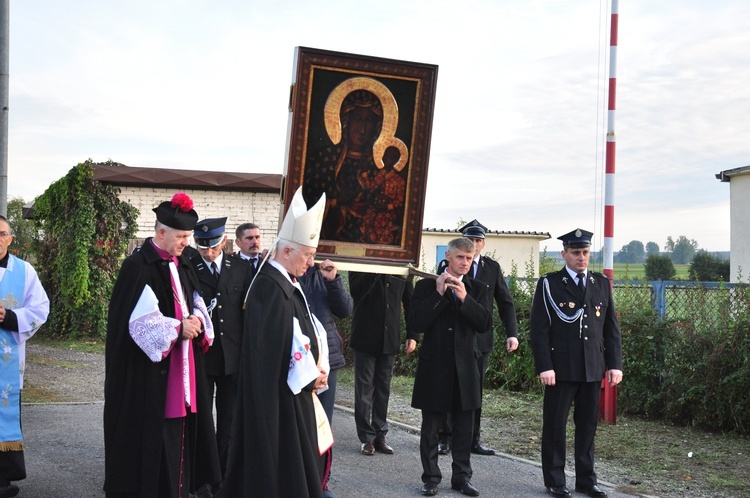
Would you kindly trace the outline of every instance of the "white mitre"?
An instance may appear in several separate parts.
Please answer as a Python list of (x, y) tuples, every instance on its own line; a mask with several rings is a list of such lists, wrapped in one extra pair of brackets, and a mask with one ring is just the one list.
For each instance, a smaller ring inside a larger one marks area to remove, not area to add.
[(306, 246), (317, 247), (319, 241), (322, 222), (325, 209), (326, 197), (324, 192), (315, 205), (308, 210), (302, 195), (302, 189), (300, 186), (295, 193), (286, 214), (277, 238), (290, 241)]

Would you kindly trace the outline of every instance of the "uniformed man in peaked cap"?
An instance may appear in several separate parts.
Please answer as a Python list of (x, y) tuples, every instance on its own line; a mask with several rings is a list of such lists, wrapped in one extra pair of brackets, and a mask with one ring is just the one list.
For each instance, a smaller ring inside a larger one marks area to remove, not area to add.
[(542, 461), (544, 484), (549, 494), (556, 497), (572, 496), (566, 485), (565, 462), (566, 425), (571, 404), (575, 402), (575, 490), (593, 497), (603, 497), (607, 494), (598, 487), (594, 466), (594, 440), (597, 424), (602, 379), (606, 378), (611, 386), (619, 384), (622, 379), (621, 337), (609, 280), (603, 275), (588, 270), (592, 233), (579, 228), (559, 237), (563, 244), (562, 256), (566, 264), (561, 270), (542, 276), (538, 281), (533, 301), (530, 327), (531, 341), (536, 371), (545, 387), (543, 408)]
[(210, 392), (215, 393), (216, 415), (216, 437), (223, 476), (226, 471), (228, 449), (238, 381), (243, 330), (243, 299), (251, 281), (250, 265), (247, 261), (224, 254), (227, 238), (225, 233), (226, 217), (204, 219), (195, 225), (193, 235), (199, 253), (191, 258), (191, 263), (195, 269), (200, 283), (200, 293), (209, 311), (214, 328), (215, 341), (206, 355), (206, 369)]

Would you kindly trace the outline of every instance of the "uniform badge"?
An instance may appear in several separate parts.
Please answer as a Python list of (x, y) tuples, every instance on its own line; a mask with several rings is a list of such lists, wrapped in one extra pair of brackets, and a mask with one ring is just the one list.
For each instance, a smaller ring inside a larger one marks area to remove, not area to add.
[(598, 306), (595, 306), (596, 313), (595, 313), (597, 317), (600, 317), (600, 308), (602, 307)]
[(573, 309), (575, 307), (575, 303), (573, 302), (569, 302), (568, 304), (569, 308)]

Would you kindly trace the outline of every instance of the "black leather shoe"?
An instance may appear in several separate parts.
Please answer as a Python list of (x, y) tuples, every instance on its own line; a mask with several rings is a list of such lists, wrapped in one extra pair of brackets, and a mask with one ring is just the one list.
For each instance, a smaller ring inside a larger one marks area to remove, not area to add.
[(372, 442), (366, 442), (368, 443), (363, 443), (361, 444), (361, 448), (360, 450), (363, 455), (372, 456), (375, 452), (375, 448)]
[(575, 488), (576, 492), (580, 492), (585, 494), (591, 497), (606, 497), (607, 493), (601, 489), (596, 485), (589, 487), (577, 486)]
[(19, 487), (14, 484), (10, 484), (1, 488), (0, 489), (0, 497), (5, 498), (9, 498), (16, 497), (19, 492)]
[(449, 443), (445, 442), (440, 442), (438, 445), (438, 454), (441, 455), (445, 455), (449, 454), (450, 450), (450, 446)]
[(424, 483), (421, 489), (421, 494), (425, 496), (435, 496), (438, 492), (438, 484), (431, 481), (427, 481), (429, 482)]
[(482, 443), (477, 442), (472, 445), (471, 450), (472, 453), (481, 455), (490, 456), (494, 455), (496, 454), (494, 450), (485, 447), (480, 444)]
[(374, 446), (375, 450), (381, 453), (388, 454), (393, 454), (394, 452), (393, 448), (388, 445), (384, 440), (377, 440), (374, 442)]
[(548, 494), (552, 495), (552, 496), (561, 498), (573, 496), (566, 486), (554, 486), (552, 487), (547, 487), (546, 489)]
[(469, 496), (479, 496), (479, 492), (477, 488), (472, 485), (469, 481), (465, 481), (461, 483), (451, 483), (451, 489), (459, 491), (463, 494)]

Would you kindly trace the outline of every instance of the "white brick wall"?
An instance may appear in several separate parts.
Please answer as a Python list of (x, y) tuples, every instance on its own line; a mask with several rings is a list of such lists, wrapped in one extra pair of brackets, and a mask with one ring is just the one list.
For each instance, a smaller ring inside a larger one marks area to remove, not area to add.
[[(227, 216), (227, 238), (234, 244), (236, 226), (246, 222), (256, 223), (261, 228), (262, 248), (268, 248), (274, 240), (278, 230), (281, 207), (280, 193), (233, 191), (224, 191), (200, 189), (187, 189), (183, 191), (193, 199), (195, 209), (201, 219)], [(488, 234), (484, 254), (490, 254), (495, 251), (494, 255), (503, 268), (503, 272), (510, 273), (513, 262), (517, 265), (519, 272), (524, 273), (527, 262), (533, 261), (535, 276), (538, 272), (539, 243), (549, 236), (518, 234)], [(152, 236), (154, 232), (155, 215), (152, 209), (162, 202), (170, 199), (178, 191), (173, 188), (133, 187), (121, 187), (120, 199), (130, 203), (140, 210), (136, 238), (141, 239)], [(442, 233), (422, 231), (422, 252), (418, 266), (427, 271), (434, 271), (436, 247), (460, 235), (454, 232)], [(231, 246), (231, 251), (237, 251), (236, 245)]]
[[(246, 222), (251, 222), (260, 226), (262, 237), (262, 247), (267, 248), (273, 241), (277, 232), (281, 202), (279, 193), (207, 190), (203, 189), (188, 189), (182, 190), (193, 199), (195, 209), (201, 219), (227, 216), (227, 238), (234, 240), (236, 226)], [(178, 191), (170, 188), (133, 187), (120, 187), (121, 191), (119, 198), (135, 206), (140, 212), (137, 222), (138, 226), (135, 238), (144, 238), (153, 236), (156, 219), (152, 209), (162, 202), (169, 200)]]

